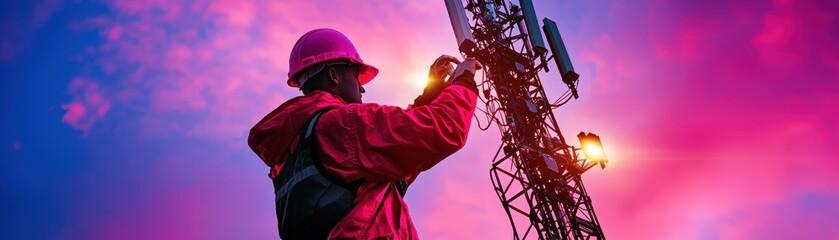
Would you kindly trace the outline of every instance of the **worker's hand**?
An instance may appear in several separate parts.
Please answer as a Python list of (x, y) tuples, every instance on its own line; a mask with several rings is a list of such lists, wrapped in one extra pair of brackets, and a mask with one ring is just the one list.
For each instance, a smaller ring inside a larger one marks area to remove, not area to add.
[(429, 69), (428, 81), (422, 95), (416, 98), (413, 105), (418, 106), (425, 105), (429, 103), (439, 95), (445, 87), (451, 83), (446, 82), (446, 78), (450, 76), (454, 72), (454, 68), (452, 64), (458, 64), (462, 62), (453, 56), (443, 55), (436, 59)]
[(455, 70), (452, 76), (452, 84), (464, 85), (466, 87), (477, 91), (477, 87), (474, 78), (475, 74), (477, 70), (482, 69), (482, 64), (476, 60), (469, 57), (459, 64)]
[(453, 63), (458, 64), (462, 62), (455, 57), (447, 55), (443, 55), (438, 57), (435, 61), (431, 66), (429, 72), (429, 79), (426, 87), (433, 86), (441, 84), (445, 82), (447, 77), (451, 75), (454, 71)]

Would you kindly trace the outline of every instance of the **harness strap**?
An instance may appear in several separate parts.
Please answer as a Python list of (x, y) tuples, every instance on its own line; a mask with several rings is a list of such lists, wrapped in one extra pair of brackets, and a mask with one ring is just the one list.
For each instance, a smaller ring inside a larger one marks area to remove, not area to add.
[[(313, 176), (318, 174), (318, 168), (314, 166), (309, 166), (300, 171), (295, 173), (286, 183), (275, 192), (275, 202), (279, 202), (281, 198), (287, 194), (295, 185), (309, 177)], [(315, 115), (312, 118), (309, 122), (304, 136), (300, 141), (304, 141), (309, 139), (312, 135), (312, 131), (318, 119), (324, 111), (320, 111)]]
[(293, 187), (301, 181), (307, 178), (317, 174), (318, 172), (317, 168), (313, 166), (310, 166), (292, 176), (286, 184), (285, 184), (275, 192), (275, 202), (279, 202), (281, 198), (287, 194)]

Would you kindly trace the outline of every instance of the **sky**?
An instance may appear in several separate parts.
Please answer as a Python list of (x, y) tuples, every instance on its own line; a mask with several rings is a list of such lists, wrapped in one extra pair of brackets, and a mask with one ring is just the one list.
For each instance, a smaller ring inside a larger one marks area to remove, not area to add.
[[(352, 40), (366, 62), (380, 68), (380, 74), (367, 86), (364, 101), (406, 107), (422, 90), (428, 65), (441, 54), (459, 56), (443, 0), (410, 1), (126, 0), (79, 1), (41, 0), (0, 2), (0, 104), (0, 239), (276, 239), (276, 221), (268, 169), (246, 145), (248, 130), (270, 110), (301, 92), (285, 85), (290, 50), (297, 38), (310, 29), (326, 27), (340, 30)], [(600, 135), (610, 161), (604, 170), (593, 169), (582, 177), (603, 229), (608, 239), (838, 239), (839, 229), (839, 83), (839, 1), (774, 1), (716, 0), (702, 1), (628, 0), (556, 1), (536, 0), (536, 14), (556, 20), (580, 79), (580, 98), (554, 111), (567, 140), (582, 130)], [(496, 128), (480, 132), (474, 122), (466, 147), (419, 177), (405, 198), (422, 239), (510, 239), (513, 233), (488, 178), (489, 163), (501, 140)], [(558, 97), (565, 90), (554, 70), (541, 76), (549, 97)]]

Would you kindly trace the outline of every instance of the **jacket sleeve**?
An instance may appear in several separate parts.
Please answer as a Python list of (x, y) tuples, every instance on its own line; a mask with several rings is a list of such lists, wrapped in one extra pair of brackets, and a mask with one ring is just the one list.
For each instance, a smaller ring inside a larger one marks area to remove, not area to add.
[(428, 169), (464, 146), (475, 109), (477, 95), (473, 89), (459, 85), (450, 85), (433, 101), (427, 105), (411, 108), (407, 110), (398, 107), (373, 104), (352, 104), (327, 112), (317, 124), (317, 137), (323, 154), (321, 158), (325, 167), (346, 181), (362, 179), (373, 181), (396, 181)]

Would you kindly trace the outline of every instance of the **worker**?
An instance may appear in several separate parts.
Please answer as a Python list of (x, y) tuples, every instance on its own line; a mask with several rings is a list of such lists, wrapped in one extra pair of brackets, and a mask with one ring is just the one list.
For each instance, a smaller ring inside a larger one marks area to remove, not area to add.
[(269, 176), (273, 180), (279, 235), (284, 239), (419, 239), (403, 197), (406, 189), (416, 178), (419, 173), (429, 169), (464, 146), (476, 105), (477, 89), (474, 77), (481, 64), (472, 58), (461, 61), (454, 57), (443, 55), (432, 64), (427, 85), (422, 94), (407, 109), (391, 106), (362, 102), (363, 85), (368, 83), (378, 74), (378, 69), (364, 62), (349, 39), (334, 29), (315, 29), (301, 36), (291, 51), (287, 84), (300, 89), (304, 95), (290, 99), (268, 114), (251, 129), (248, 141), (249, 147), (271, 168)]

